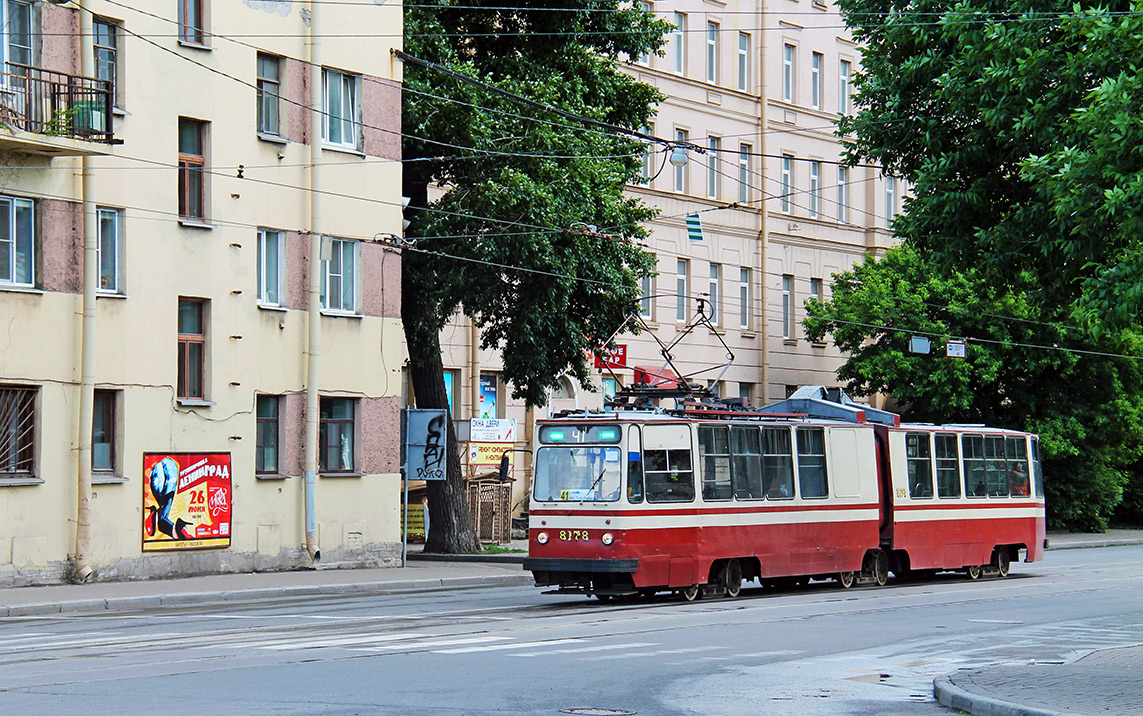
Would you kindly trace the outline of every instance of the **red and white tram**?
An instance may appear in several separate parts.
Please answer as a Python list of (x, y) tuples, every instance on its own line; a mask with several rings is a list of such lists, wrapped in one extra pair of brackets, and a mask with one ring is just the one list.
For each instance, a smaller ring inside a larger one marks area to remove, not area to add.
[(744, 580), (774, 582), (832, 578), (846, 588), (856, 583), (884, 584), (889, 574), (958, 570), (975, 579), (982, 574), (1006, 576), (1012, 558), (1042, 559), (1045, 531), (1044, 499), (1036, 435), (968, 425), (902, 425), (897, 415), (853, 404), (838, 390), (815, 387), (801, 389), (791, 399), (750, 412), (707, 401), (687, 401), (678, 409), (622, 409), (541, 420), (537, 432), (529, 521), (529, 555), (524, 568), (533, 572), (537, 586), (602, 597), (676, 590), (689, 600), (704, 594), (738, 595)]

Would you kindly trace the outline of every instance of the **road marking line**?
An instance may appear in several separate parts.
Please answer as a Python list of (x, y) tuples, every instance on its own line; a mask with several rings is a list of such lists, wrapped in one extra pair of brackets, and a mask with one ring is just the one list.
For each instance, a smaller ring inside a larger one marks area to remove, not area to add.
[(660, 645), (656, 643), (629, 643), (624, 644), (593, 646), (565, 649), (556, 649), (545, 651), (530, 652), (521, 654), (512, 654), (512, 656), (524, 657), (529, 658), (533, 657), (551, 655), (584, 653), (632, 648), (637, 648)]
[(555, 645), (571, 643), (578, 643), (584, 641), (581, 639), (573, 638), (556, 640), (535, 642), (524, 642), (509, 644), (503, 644), (433, 651), (434, 653), (457, 654), (496, 650), (505, 650), (529, 648), (538, 646)]
[(354, 649), (360, 651), (380, 652), (389, 650), (406, 648), (419, 649), (440, 646), (448, 646), (468, 644), (483, 643), (506, 640), (510, 637), (477, 637), (462, 639), (458, 639), (416, 642), (407, 642), (399, 644), (392, 644), (387, 646), (367, 647)]
[(432, 635), (418, 634), (384, 634), (386, 635), (360, 636), (350, 636), (321, 639), (314, 639), (302, 641), (278, 641), (256, 642), (252, 644), (240, 644), (237, 646), (254, 647), (269, 650), (293, 650), (311, 648), (318, 648), (359, 644), (366, 644), (419, 638)]

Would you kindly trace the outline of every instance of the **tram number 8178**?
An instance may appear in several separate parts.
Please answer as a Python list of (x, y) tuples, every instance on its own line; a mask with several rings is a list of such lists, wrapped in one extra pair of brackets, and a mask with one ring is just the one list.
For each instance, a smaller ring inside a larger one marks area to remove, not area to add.
[(581, 541), (586, 542), (590, 541), (589, 535), (587, 530), (561, 530), (559, 533), (559, 540), (566, 542), (570, 541), (572, 542)]

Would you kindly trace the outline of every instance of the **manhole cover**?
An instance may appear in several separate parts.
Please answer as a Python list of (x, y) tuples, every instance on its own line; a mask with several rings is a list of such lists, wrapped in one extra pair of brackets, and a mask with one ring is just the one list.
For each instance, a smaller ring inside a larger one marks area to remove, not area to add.
[(592, 708), (572, 708), (570, 709), (561, 709), (560, 713), (572, 714), (578, 716), (633, 716), (636, 712), (612, 709)]

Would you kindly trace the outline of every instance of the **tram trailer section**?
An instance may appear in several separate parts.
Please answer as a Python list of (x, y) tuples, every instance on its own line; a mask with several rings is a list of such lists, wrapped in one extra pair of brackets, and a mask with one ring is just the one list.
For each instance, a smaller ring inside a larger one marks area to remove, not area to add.
[(688, 388), (675, 391), (637, 386), (618, 395), (603, 412), (569, 411), (539, 422), (529, 518), (529, 554), (523, 563), (539, 587), (555, 587), (548, 593), (593, 595), (601, 599), (675, 591), (688, 601), (704, 596), (737, 596), (745, 580), (770, 585), (803, 584), (811, 580), (833, 579), (842, 587), (885, 584), (890, 572), (901, 579), (957, 570), (972, 578), (1007, 575), (1012, 559), (1041, 560), (1045, 544), (1043, 488), (1036, 435), (975, 425), (902, 424), (898, 415), (854, 403), (839, 389), (808, 385), (786, 400), (755, 409)]

